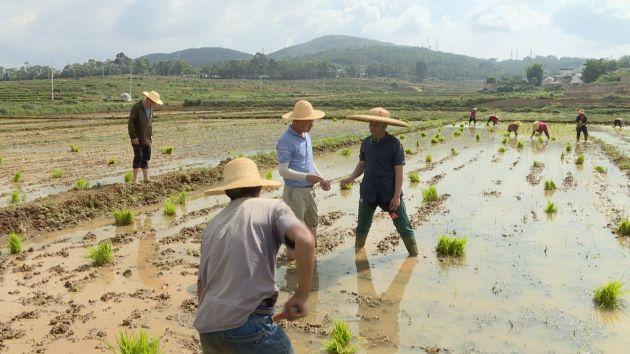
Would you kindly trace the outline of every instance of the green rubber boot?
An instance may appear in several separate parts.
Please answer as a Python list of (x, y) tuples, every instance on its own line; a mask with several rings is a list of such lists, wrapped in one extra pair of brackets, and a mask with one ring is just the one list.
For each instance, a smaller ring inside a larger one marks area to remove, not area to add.
[(364, 235), (356, 234), (355, 243), (355, 250), (359, 250), (363, 248), (365, 245), (367, 237), (367, 235)]
[(418, 256), (418, 251), (416, 242), (415, 237), (411, 236), (412, 237), (402, 237), (403, 242), (409, 254), (409, 256), (414, 257)]

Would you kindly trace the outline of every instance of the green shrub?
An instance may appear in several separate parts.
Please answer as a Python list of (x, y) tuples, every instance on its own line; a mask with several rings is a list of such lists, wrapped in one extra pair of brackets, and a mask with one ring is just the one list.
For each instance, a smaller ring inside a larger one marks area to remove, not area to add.
[(557, 208), (553, 202), (549, 201), (548, 202), (546, 208), (544, 209), (545, 213), (549, 214), (553, 214), (557, 212)]
[(170, 216), (175, 215), (176, 211), (176, 207), (174, 203), (170, 200), (166, 200), (163, 206), (165, 215)]
[(431, 163), (432, 161), (432, 156), (429, 154), (428, 153), (425, 157), (425, 162), (427, 163)]
[(435, 187), (436, 186), (430, 186), (426, 189), (422, 189), (423, 202), (433, 202), (439, 200), (439, 196)]
[(169, 198), (171, 202), (172, 202), (175, 204), (182, 205), (186, 204), (186, 200), (188, 196), (188, 192), (184, 190), (177, 194), (172, 196)]
[(92, 261), (94, 266), (102, 266), (111, 262), (113, 258), (113, 247), (111, 241), (100, 241), (97, 245), (89, 248), (87, 258), (90, 258)]
[(549, 191), (556, 190), (556, 186), (554, 182), (551, 180), (546, 180), (544, 184), (544, 189), (545, 191)]
[(607, 169), (605, 167), (601, 166), (597, 166), (593, 169), (599, 173), (603, 174), (607, 173)]
[(15, 173), (12, 179), (13, 182), (17, 183), (22, 181), (23, 180), (21, 172), (19, 172), (19, 171)]
[(584, 159), (585, 159), (583, 154), (580, 154), (577, 158), (575, 162), (576, 165), (583, 165), (584, 161)]
[(52, 168), (51, 174), (52, 178), (61, 178), (63, 175), (63, 170), (60, 168), (54, 168), (53, 170)]
[(341, 150), (340, 154), (343, 156), (348, 156), (352, 153), (351, 152), (349, 148), (345, 148)]
[(121, 226), (128, 225), (132, 223), (134, 219), (134, 214), (131, 210), (127, 209), (115, 209), (113, 212), (113, 216), (115, 220), (115, 224), (119, 226)]
[(117, 160), (113, 158), (108, 161), (108, 165), (115, 165), (117, 162)]
[(620, 222), (617, 228), (617, 232), (622, 235), (625, 236), (630, 236), (630, 219), (627, 219)]
[(133, 177), (133, 173), (130, 171), (129, 171), (124, 174), (124, 179), (125, 183), (130, 183), (132, 181)]
[(161, 151), (164, 154), (171, 155), (173, 153), (174, 149), (173, 147), (164, 147), (166, 148), (162, 148)]
[(90, 182), (85, 179), (81, 178), (75, 181), (74, 189), (77, 190), (84, 190), (89, 188), (90, 187), (89, 183)]
[(598, 287), (594, 290), (593, 299), (594, 303), (599, 307), (603, 309), (609, 310), (617, 308), (621, 306), (621, 298), (623, 297), (624, 293), (623, 287), (620, 281), (614, 280), (616, 281), (610, 281)]
[(324, 348), (328, 354), (351, 354), (356, 353), (357, 349), (356, 345), (352, 345), (352, 340), (353, 336), (347, 324), (341, 320), (337, 320), (339, 321), (335, 321), (333, 329), (330, 335), (330, 340), (325, 344)]
[(439, 239), (436, 248), (438, 255), (443, 256), (460, 257), (464, 255), (467, 241), (466, 237), (457, 238), (459, 237), (451, 237), (443, 235), (439, 237)]
[(74, 153), (80, 152), (79, 151), (79, 150), (78, 146), (77, 146), (73, 144), (71, 144), (70, 147), (70, 151)]
[(21, 235), (20, 235), (13, 231), (11, 231), (8, 236), (9, 246), (9, 253), (12, 254), (16, 254), (22, 251), (22, 245), (23, 241)]
[(409, 172), (408, 175), (409, 180), (413, 183), (419, 183), (420, 181), (420, 177), (418, 173), (414, 172)]

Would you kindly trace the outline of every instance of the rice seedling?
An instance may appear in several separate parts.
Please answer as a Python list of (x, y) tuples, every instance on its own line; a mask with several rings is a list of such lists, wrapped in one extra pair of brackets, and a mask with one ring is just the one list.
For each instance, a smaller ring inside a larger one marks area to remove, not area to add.
[(114, 165), (117, 163), (117, 160), (113, 158), (109, 160), (108, 163), (109, 166)]
[(425, 157), (425, 162), (427, 163), (431, 163), (432, 161), (432, 156), (429, 154), (428, 153)]
[(595, 304), (599, 307), (603, 309), (610, 310), (621, 307), (621, 301), (624, 294), (623, 286), (621, 282), (617, 280), (613, 280), (606, 283), (598, 287), (594, 291), (593, 296), (593, 300)]
[(498, 150), (499, 153), (505, 153), (506, 151), (507, 150), (503, 147), (499, 147)]
[(462, 128), (464, 128), (464, 123), (460, 123), (459, 127)]
[(544, 209), (545, 213), (550, 214), (554, 214), (557, 212), (557, 208), (553, 202), (549, 201), (548, 202), (546, 208)]
[(164, 203), (163, 207), (164, 211), (164, 215), (168, 216), (172, 216), (175, 215), (176, 211), (176, 207), (174, 203), (170, 200), (166, 200)]
[(454, 137), (459, 137), (461, 135), (461, 131), (459, 130), (457, 130), (453, 133)]
[(552, 141), (556, 141), (556, 137), (551, 137), (550, 140)]
[(12, 254), (16, 254), (22, 251), (22, 236), (17, 233), (13, 231), (11, 231), (8, 236), (9, 244), (9, 253)]
[(584, 159), (585, 159), (583, 154), (580, 154), (577, 158), (575, 162), (576, 165), (583, 165), (584, 161)]
[(477, 133), (475, 137), (476, 141), (479, 141), (480, 139), (480, 135), (478, 134)]
[(420, 177), (418, 173), (414, 172), (409, 172), (408, 175), (409, 180), (413, 183), (419, 183), (420, 181)]
[(87, 258), (90, 258), (92, 261), (94, 266), (100, 267), (111, 262), (113, 258), (113, 247), (111, 241), (100, 241), (97, 245), (92, 247), (88, 248), (88, 253)]
[(4, 164), (4, 158), (2, 157), (0, 157), (0, 165)]
[(505, 138), (502, 140), (502, 144), (507, 144), (508, 140), (509, 139)]
[(125, 183), (130, 183), (132, 181), (133, 175), (131, 171), (129, 171), (124, 174), (124, 179)]
[(154, 338), (150, 338), (144, 330), (140, 330), (137, 334), (130, 334), (122, 331), (118, 333), (116, 346), (107, 343), (108, 349), (114, 353), (125, 354), (158, 354), (162, 353), (160, 346), (161, 337)]
[(567, 142), (565, 147), (565, 151), (567, 152), (571, 152), (572, 148), (572, 145), (571, 144)]
[(186, 204), (186, 200), (188, 195), (188, 192), (184, 190), (177, 194), (170, 197), (169, 200), (175, 204), (182, 205)]
[(413, 153), (412, 149), (408, 148), (407, 148), (404, 150), (406, 155), (413, 155)]
[(118, 226), (122, 226), (131, 224), (133, 222), (134, 218), (134, 214), (131, 210), (127, 209), (115, 209), (112, 214), (115, 220), (115, 224)]
[(330, 335), (330, 339), (324, 346), (326, 353), (331, 354), (351, 354), (356, 353), (357, 349), (356, 345), (352, 345), (352, 340), (353, 336), (347, 324), (341, 320), (337, 320), (339, 321), (335, 321), (333, 328)]
[(457, 155), (458, 153), (455, 148), (451, 148), (451, 154), (453, 155)]
[(61, 178), (63, 175), (63, 170), (60, 168), (54, 168), (53, 170), (52, 168), (51, 174), (52, 178)]
[(11, 193), (10, 203), (15, 204), (19, 203), (20, 201), (20, 195), (19, 191), (15, 190)]
[(429, 202), (433, 202), (439, 200), (439, 196), (435, 187), (436, 186), (430, 186), (426, 189), (422, 189), (423, 202), (427, 203)]
[(421, 137), (426, 137), (426, 133), (424, 132), (422, 132), (421, 135)]
[(71, 144), (70, 147), (70, 151), (74, 153), (80, 152), (79, 151), (79, 150), (78, 146), (77, 146), (73, 144)]
[(617, 232), (621, 235), (626, 236), (630, 236), (630, 219), (626, 219), (626, 220), (621, 221), (617, 227)]
[(556, 190), (556, 186), (554, 182), (551, 180), (546, 180), (544, 184), (544, 190), (547, 191), (551, 191)]
[(347, 183), (349, 184), (341, 184), (340, 187), (341, 190), (351, 190), (352, 188), (352, 183)]
[(533, 168), (541, 168), (545, 165), (542, 162), (538, 161), (534, 161), (532, 165)]
[(84, 190), (89, 188), (90, 187), (89, 183), (90, 182), (85, 179), (81, 178), (77, 180), (76, 180), (74, 185), (74, 189), (77, 190)]
[(406, 136), (404, 134), (400, 134), (399, 137), (400, 140), (405, 140)]
[(431, 140), (432, 145), (433, 144), (435, 144), (439, 143), (439, 139), (435, 137), (434, 136)]
[(436, 250), (439, 256), (443, 256), (460, 257), (464, 255), (467, 241), (466, 237), (451, 237), (443, 235), (439, 237), (437, 245)]
[(566, 153), (562, 152), (560, 158), (562, 162), (565, 158), (565, 154)]
[(523, 143), (519, 141), (516, 146), (519, 150), (524, 148), (524, 147)]
[(419, 148), (420, 144), (420, 141), (418, 140), (416, 140), (416, 148)]
[(166, 147), (161, 149), (162, 154), (172, 155), (171, 154), (173, 153), (174, 149), (173, 147)]
[(267, 171), (267, 173), (265, 175), (265, 179), (270, 180), (274, 179), (273, 178), (273, 171), (269, 170), (271, 171)]
[(607, 173), (607, 169), (605, 167), (601, 166), (597, 166), (594, 168), (596, 172), (603, 174)]
[(350, 156), (351, 151), (350, 150), (349, 148), (345, 148), (341, 150), (340, 154), (343, 156)]
[(15, 173), (12, 179), (12, 182), (17, 183), (21, 182), (23, 180), (21, 172), (19, 172), (19, 171)]
[(487, 130), (491, 133), (493, 133), (494, 132), (494, 128), (490, 128)]

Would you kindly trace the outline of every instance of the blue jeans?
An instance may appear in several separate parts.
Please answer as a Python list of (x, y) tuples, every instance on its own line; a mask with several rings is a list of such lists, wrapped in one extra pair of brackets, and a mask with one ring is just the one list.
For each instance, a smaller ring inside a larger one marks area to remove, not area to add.
[(217, 354), (221, 353), (248, 354), (265, 353), (273, 354), (277, 353), (288, 354), (293, 354), (294, 350), (289, 339), (284, 330), (272, 321), (273, 307), (264, 307), (260, 306), (256, 311), (250, 315), (246, 323), (240, 327), (224, 331), (208, 333), (200, 333), (201, 346), (204, 354)]

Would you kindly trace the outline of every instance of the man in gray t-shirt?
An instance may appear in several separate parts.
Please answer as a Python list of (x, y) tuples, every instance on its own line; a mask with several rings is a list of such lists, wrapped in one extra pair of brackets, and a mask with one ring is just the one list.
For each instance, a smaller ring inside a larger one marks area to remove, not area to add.
[[(253, 160), (239, 158), (228, 163), (224, 170), (224, 186), (208, 190), (208, 194), (225, 193), (231, 200), (227, 207), (215, 216), (203, 232), (198, 277), (198, 308), (194, 324), (199, 333), (204, 353), (294, 353), (291, 343), (284, 331), (272, 321), (284, 319), (292, 320), (305, 316), (314, 264), (314, 237), (310, 230), (300, 221), (283, 201), (258, 197), (262, 187), (279, 186), (279, 182), (262, 179)], [(274, 305), (278, 295), (275, 279), (276, 257), (279, 249), (282, 244), (294, 250), (299, 280), (299, 284), (295, 294), (284, 304), (284, 310), (272, 319)]]

